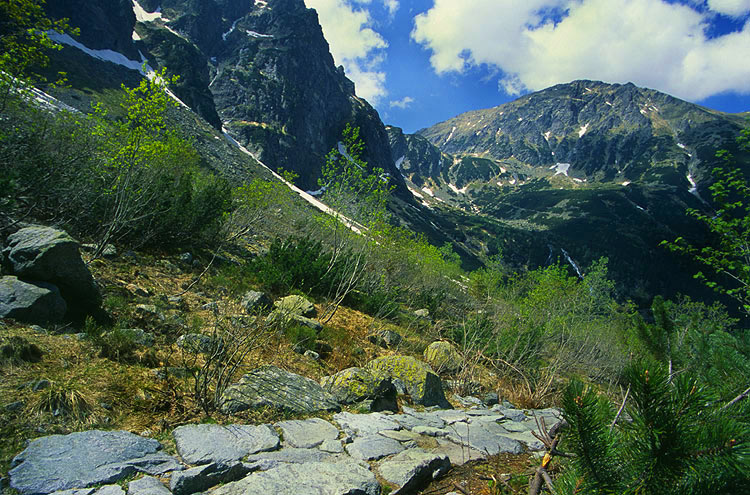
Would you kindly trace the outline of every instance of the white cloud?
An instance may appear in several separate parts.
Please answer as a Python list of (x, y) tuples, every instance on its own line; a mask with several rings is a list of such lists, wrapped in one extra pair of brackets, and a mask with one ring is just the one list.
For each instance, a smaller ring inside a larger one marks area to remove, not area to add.
[(715, 12), (734, 17), (740, 17), (750, 12), (750, 0), (708, 0), (708, 7)]
[[(705, 31), (713, 14), (700, 12), (692, 7), (659, 0), (462, 0), (435, 0), (434, 8), (416, 17), (412, 38), (432, 51), (431, 63), (437, 73), (460, 72), (471, 66), (486, 65), (504, 71), (498, 87), (510, 94), (516, 94), (525, 89), (538, 90), (555, 84), (584, 78), (615, 82), (631, 82), (664, 91), (683, 98), (696, 100), (725, 91), (750, 92), (750, 65), (743, 62), (750, 51), (750, 23), (746, 23), (743, 30), (711, 39), (707, 38)], [(563, 13), (553, 20), (549, 12)], [(732, 2), (725, 0), (725, 9)]]
[[(386, 74), (378, 69), (383, 59), (383, 51), (388, 45), (381, 35), (371, 28), (372, 21), (368, 11), (361, 8), (354, 8), (344, 0), (305, 0), (307, 7), (316, 9), (325, 38), (328, 42), (336, 64), (344, 65), (347, 76), (355, 83), (357, 95), (368, 100), (375, 106), (386, 95), (385, 82)], [(369, 4), (371, 0), (356, 0), (360, 4)]]
[(400, 100), (390, 101), (389, 103), (389, 107), (392, 108), (397, 107), (395, 108), (405, 109), (409, 107), (415, 100), (411, 97), (407, 96)]

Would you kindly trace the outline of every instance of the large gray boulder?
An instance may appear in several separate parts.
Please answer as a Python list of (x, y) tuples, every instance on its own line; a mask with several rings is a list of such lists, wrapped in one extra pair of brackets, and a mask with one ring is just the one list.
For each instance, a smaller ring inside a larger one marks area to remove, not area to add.
[(237, 495), (260, 494), (289, 495), (311, 494), (330, 495), (380, 495), (380, 485), (372, 472), (366, 467), (361, 464), (353, 462), (330, 463), (326, 462), (312, 462), (303, 464), (282, 464), (270, 470), (250, 475), (239, 481), (224, 485), (213, 491), (211, 495)]
[(232, 414), (247, 410), (268, 407), (283, 411), (295, 413), (313, 413), (323, 411), (339, 411), (340, 407), (338, 401), (315, 381), (273, 366), (268, 365), (257, 369), (243, 376), (238, 383), (228, 387), (222, 395), (222, 411), (226, 414)]
[(414, 493), (429, 483), (434, 479), (446, 473), (452, 467), (448, 456), (429, 452), (419, 449), (409, 449), (394, 456), (382, 462), (378, 468), (380, 475), (387, 481), (400, 487), (391, 494), (408, 493)]
[(414, 403), (426, 406), (432, 406), (436, 405), (442, 408), (448, 408), (452, 407), (445, 397), (441, 379), (427, 364), (412, 357), (399, 355), (381, 357), (369, 362), (365, 368), (378, 380), (388, 379), (392, 381), (400, 380), (405, 386)]
[(173, 435), (178, 453), (186, 463), (196, 465), (215, 463), (226, 463), (239, 460), (251, 454), (277, 449), (280, 445), (279, 435), (268, 425), (253, 426), (249, 425), (234, 425), (224, 426), (213, 424), (192, 424), (178, 427), (173, 431)]
[(24, 282), (13, 276), (0, 277), (0, 318), (12, 318), (25, 323), (37, 324), (58, 323), (63, 319), (67, 310), (67, 306), (57, 287), (51, 284), (43, 282)]
[(79, 255), (79, 243), (62, 230), (44, 226), (31, 226), (19, 230), (7, 238), (7, 246), (3, 251), (4, 263), (10, 272), (22, 279), (49, 282), (57, 286), (71, 309), (90, 311), (98, 308), (101, 303), (101, 294), (91, 274)]
[(139, 472), (155, 475), (182, 469), (177, 460), (161, 452), (162, 445), (156, 440), (142, 437), (126, 431), (110, 431), (90, 430), (66, 435), (53, 435), (32, 440), (27, 448), (13, 459), (9, 473), (11, 487), (24, 495), (48, 494), (56, 491), (112, 483)]

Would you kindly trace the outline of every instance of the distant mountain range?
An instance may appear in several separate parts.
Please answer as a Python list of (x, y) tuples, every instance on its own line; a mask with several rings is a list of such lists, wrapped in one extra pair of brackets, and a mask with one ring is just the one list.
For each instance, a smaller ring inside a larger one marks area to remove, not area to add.
[(336, 146), (346, 123), (361, 127), (370, 165), (384, 168), (398, 187), (392, 208), (401, 224), (424, 234), (435, 243), (451, 242), (470, 268), (499, 253), (510, 268), (537, 267), (559, 260), (579, 272), (601, 256), (609, 257), (612, 276), (617, 280), (621, 295), (646, 304), (655, 293), (670, 295), (680, 291), (705, 295), (690, 276), (694, 268), (657, 246), (661, 240), (683, 235), (704, 243), (705, 232), (685, 215), (685, 208), (709, 209), (707, 190), (717, 148), (731, 148), (748, 115), (731, 115), (709, 110), (652, 90), (592, 81), (577, 81), (530, 94), (499, 107), (469, 112), (409, 135), (394, 127), (385, 127), (374, 108), (356, 95), (354, 85), (334, 63), (314, 10), (305, 8), (303, 0), (140, 0), (75, 0), (47, 3), (51, 15), (68, 17), (81, 31), (80, 37), (55, 56), (56, 68), (68, 71), (71, 88), (55, 90), (55, 95), (71, 105), (85, 110), (93, 97), (104, 98), (121, 83), (132, 84), (142, 76), (136, 69), (145, 61), (152, 70), (164, 67), (181, 79), (171, 90), (190, 112), (180, 114), (180, 127), (197, 145), (208, 165), (239, 182), (263, 168), (220, 136), (224, 133), (269, 168), (296, 171), (301, 188), (314, 191), (325, 154)]

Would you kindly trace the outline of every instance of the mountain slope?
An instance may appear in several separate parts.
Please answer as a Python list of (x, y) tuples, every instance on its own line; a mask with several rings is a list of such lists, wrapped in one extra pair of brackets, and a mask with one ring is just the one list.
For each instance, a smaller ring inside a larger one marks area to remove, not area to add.
[(499, 107), (466, 113), (408, 136), (398, 128), (388, 127), (393, 157), (415, 198), (455, 226), (445, 233), (480, 258), (500, 254), (513, 268), (542, 266), (558, 259), (571, 265), (571, 271), (585, 271), (585, 267), (601, 256), (610, 258), (610, 268), (622, 295), (647, 305), (653, 295), (683, 292), (703, 297), (709, 294), (690, 277), (697, 269), (658, 246), (662, 240), (684, 235), (698, 243), (706, 242), (706, 233), (684, 213), (687, 208), (711, 209), (707, 201), (711, 170), (719, 163), (714, 154), (718, 148), (736, 149), (733, 142), (745, 120), (742, 116), (712, 111), (648, 89), (590, 81), (577, 81), (534, 93)]

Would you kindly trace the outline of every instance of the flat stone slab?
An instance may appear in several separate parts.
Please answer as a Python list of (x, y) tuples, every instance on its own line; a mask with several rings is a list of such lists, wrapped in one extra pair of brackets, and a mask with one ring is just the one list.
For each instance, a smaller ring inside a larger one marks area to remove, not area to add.
[(362, 414), (354, 414), (346, 412), (342, 412), (334, 415), (334, 420), (345, 432), (359, 436), (365, 436), (374, 435), (384, 430), (397, 430), (401, 429), (401, 425), (397, 422), (389, 418), (390, 417), (380, 413)]
[(385, 430), (378, 433), (381, 434), (379, 435), (389, 438), (402, 442), (415, 441), (420, 438), (420, 434), (406, 430)]
[(234, 414), (242, 411), (267, 407), (287, 412), (311, 414), (322, 411), (340, 411), (340, 405), (333, 395), (326, 391), (316, 382), (310, 379), (273, 366), (268, 365), (257, 369), (243, 376), (238, 383), (227, 387), (222, 397), (222, 411), (226, 414)]
[(430, 426), (436, 428), (443, 428), (445, 425), (445, 421), (438, 416), (433, 412), (425, 412), (421, 413), (405, 408), (406, 413), (404, 414), (390, 416), (391, 419), (401, 424), (404, 428), (411, 429), (418, 426)]
[(318, 449), (324, 452), (335, 454), (344, 453), (344, 448), (340, 440), (327, 440), (322, 442)]
[(127, 495), (170, 495), (170, 490), (157, 478), (149, 476), (145, 476), (145, 477), (129, 482)]
[(337, 463), (315, 462), (303, 464), (286, 464), (267, 471), (252, 474), (239, 481), (224, 485), (213, 491), (211, 495), (249, 495), (253, 494), (274, 495), (305, 495), (309, 494), (330, 495), (380, 495), (380, 486), (373, 473), (367, 467), (351, 461)]
[(376, 434), (369, 436), (356, 438), (351, 444), (346, 445), (345, 450), (354, 458), (368, 461), (380, 459), (384, 457), (398, 453), (404, 450), (404, 448), (399, 441)]
[(426, 426), (417, 426), (411, 430), (412, 432), (420, 435), (424, 435), (432, 437), (444, 437), (448, 435), (448, 430)]
[(312, 448), (321, 445), (324, 441), (337, 439), (339, 435), (339, 430), (329, 422), (319, 418), (314, 418), (306, 420), (297, 420), (283, 421), (275, 424), (275, 426), (281, 429), (283, 434), (284, 443), (292, 447), (303, 448)]
[(252, 426), (248, 425), (234, 425), (224, 426), (212, 424), (183, 425), (175, 429), (173, 433), (178, 453), (186, 463), (196, 465), (215, 463), (226, 463), (239, 460), (251, 454), (277, 449), (280, 445), (280, 439), (275, 430), (269, 425)]
[(422, 488), (434, 479), (446, 473), (451, 468), (451, 463), (447, 455), (443, 455), (418, 449), (411, 449), (400, 453), (382, 462), (378, 467), (379, 474), (389, 482), (399, 486), (399, 488), (391, 493), (412, 493)]
[(499, 425), (493, 426), (493, 423), (476, 423), (472, 424), (462, 423), (456, 423), (446, 428), (450, 432), (447, 438), (457, 444), (469, 447), (489, 455), (495, 455), (501, 453), (520, 454), (523, 450), (522, 445), (518, 441), (502, 435), (506, 431)]
[(92, 430), (66, 435), (55, 435), (43, 437), (32, 440), (27, 448), (13, 459), (9, 473), (11, 487), (25, 495), (46, 494), (58, 491), (113, 483), (139, 471), (151, 474), (162, 474), (171, 470), (181, 469), (176, 459), (159, 452), (162, 447), (158, 441), (140, 436), (124, 431), (109, 431)]
[(253, 469), (248, 465), (238, 461), (229, 464), (215, 463), (199, 466), (176, 473), (171, 477), (170, 484), (170, 490), (175, 495), (190, 495), (198, 492), (202, 492), (221, 483), (236, 481), (245, 477)]
[(255, 470), (266, 471), (284, 464), (302, 464), (314, 462), (321, 462), (330, 460), (332, 455), (317, 449), (289, 448), (284, 448), (278, 451), (256, 454), (248, 457), (246, 463), (250, 465)]
[(468, 462), (476, 460), (482, 460), (487, 458), (487, 454), (464, 445), (459, 445), (450, 441), (442, 439), (437, 439), (438, 446), (427, 450), (434, 453), (447, 456), (453, 466), (460, 466)]

